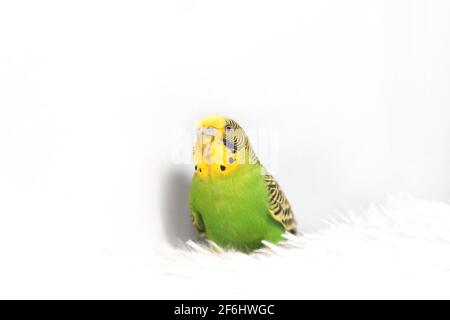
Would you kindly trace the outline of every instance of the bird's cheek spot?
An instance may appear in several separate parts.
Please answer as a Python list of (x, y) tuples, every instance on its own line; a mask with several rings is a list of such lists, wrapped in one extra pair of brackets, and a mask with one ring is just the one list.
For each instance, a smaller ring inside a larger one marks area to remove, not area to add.
[(230, 156), (228, 160), (229, 164), (233, 164), (233, 163), (235, 159), (231, 157)]
[(203, 165), (199, 164), (195, 164), (195, 175), (199, 177), (203, 177), (207, 176), (207, 170)]

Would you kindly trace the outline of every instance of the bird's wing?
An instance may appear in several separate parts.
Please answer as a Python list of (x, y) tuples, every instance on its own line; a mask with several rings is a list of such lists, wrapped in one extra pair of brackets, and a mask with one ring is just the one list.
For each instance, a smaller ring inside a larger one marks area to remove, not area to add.
[(296, 234), (296, 224), (292, 210), (290, 205), (286, 197), (278, 184), (272, 175), (268, 174), (264, 169), (264, 178), (266, 185), (268, 189), (269, 201), (269, 210), (271, 215), (277, 222), (281, 223), (286, 230), (292, 233)]
[(200, 234), (200, 236), (204, 237), (205, 235), (205, 229), (204, 225), (203, 220), (200, 214), (192, 210), (191, 213), (193, 224)]

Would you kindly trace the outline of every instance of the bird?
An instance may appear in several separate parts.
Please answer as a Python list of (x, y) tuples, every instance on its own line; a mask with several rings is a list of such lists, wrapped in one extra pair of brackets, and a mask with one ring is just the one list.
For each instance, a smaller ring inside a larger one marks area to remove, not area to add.
[(222, 248), (231, 249), (247, 253), (252, 252), (264, 246), (263, 240), (276, 244), (282, 240), (284, 232), (296, 233), (296, 222), (289, 202), (274, 177), (268, 173), (257, 157), (245, 132), (237, 122), (221, 115), (212, 115), (202, 119), (196, 126), (197, 136), (193, 152), (195, 166), (191, 184), (189, 199), (190, 209), (194, 226), (199, 231), (200, 235)]

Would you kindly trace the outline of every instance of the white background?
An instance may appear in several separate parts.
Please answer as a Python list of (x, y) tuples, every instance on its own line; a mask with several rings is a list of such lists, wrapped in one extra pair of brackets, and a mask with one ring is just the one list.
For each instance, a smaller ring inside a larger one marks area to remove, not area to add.
[[(146, 297), (158, 296), (157, 289), (150, 287), (137, 289), (117, 263), (154, 264), (163, 245), (184, 242), (193, 236), (186, 204), (192, 165), (177, 163), (177, 152), (190, 146), (191, 133), (197, 120), (211, 113), (220, 113), (233, 118), (245, 128), (275, 132), (281, 139), (277, 142), (278, 158), (271, 168), (294, 207), (301, 231), (314, 232), (323, 226), (322, 220), (348, 209), (354, 210), (383, 201), (388, 194), (407, 193), (427, 199), (446, 200), (450, 198), (450, 1), (199, 1), (1, 1), (0, 7), (0, 297), (103, 297), (125, 287)], [(112, 278), (123, 285), (115, 287)]]

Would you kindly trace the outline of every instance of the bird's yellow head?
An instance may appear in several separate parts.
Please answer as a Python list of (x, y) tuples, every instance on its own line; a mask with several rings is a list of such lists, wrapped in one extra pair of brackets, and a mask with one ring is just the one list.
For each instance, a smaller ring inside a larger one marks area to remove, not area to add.
[(200, 121), (197, 126), (197, 139), (194, 149), (195, 175), (201, 178), (205, 178), (211, 176), (222, 177), (230, 175), (238, 170), (241, 165), (259, 163), (243, 130), (234, 120), (218, 115), (213, 115), (205, 118)]

